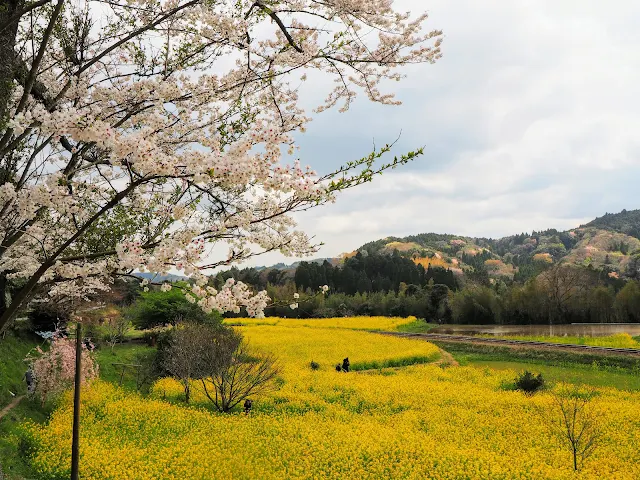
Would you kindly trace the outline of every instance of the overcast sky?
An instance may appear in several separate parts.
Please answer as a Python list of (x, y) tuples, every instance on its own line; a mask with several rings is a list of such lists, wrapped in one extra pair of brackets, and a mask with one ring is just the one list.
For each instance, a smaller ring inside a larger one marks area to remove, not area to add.
[[(494, 237), (545, 228), (569, 229), (602, 214), (640, 207), (640, 28), (640, 1), (542, 1), (406, 0), (394, 2), (403, 10), (430, 12), (429, 29), (444, 30), (443, 58), (434, 65), (411, 66), (406, 80), (394, 86), (403, 105), (394, 107), (371, 104), (363, 95), (347, 113), (331, 111), (315, 117), (306, 134), (299, 137), (301, 161), (322, 173), (370, 152), (374, 139), (377, 146), (392, 141), (403, 132), (393, 152), (399, 154), (425, 145), (425, 154), (409, 166), (387, 174), (338, 198), (338, 203), (297, 216), (302, 229), (326, 244), (317, 257), (335, 256), (381, 237), (431, 232)], [(272, 254), (254, 259), (246, 265), (267, 265), (295, 260)]]

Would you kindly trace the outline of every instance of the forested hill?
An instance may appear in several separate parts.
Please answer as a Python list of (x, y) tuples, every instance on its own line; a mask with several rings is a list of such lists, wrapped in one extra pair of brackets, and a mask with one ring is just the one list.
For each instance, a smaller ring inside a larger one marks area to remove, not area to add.
[(370, 255), (388, 254), (396, 250), (418, 264), (444, 267), (461, 275), (486, 270), (489, 277), (499, 277), (507, 279), (523, 280), (535, 274), (540, 265), (556, 263), (560, 261), (567, 262), (625, 277), (638, 278), (640, 263), (640, 210), (624, 211), (616, 214), (607, 214), (579, 227), (564, 232), (553, 229), (524, 233), (496, 239), (429, 233), (400, 237), (390, 237), (367, 243), (355, 251)]
[[(446, 234), (428, 233), (375, 240), (337, 258), (317, 259), (288, 266), (236, 269), (219, 272), (211, 281), (218, 288), (230, 277), (267, 291), (272, 298), (298, 298), (302, 309), (295, 314), (310, 316), (332, 316), (352, 313), (366, 315), (414, 315), (446, 322), (469, 323), (501, 323), (640, 322), (640, 210), (605, 215), (591, 222), (566, 231), (551, 229), (518, 234), (496, 239)], [(269, 315), (291, 315), (289, 305), (270, 308)], [(324, 301), (317, 298), (318, 289), (326, 284), (330, 293)]]
[(595, 219), (583, 226), (585, 227), (593, 227), (622, 233), (640, 239), (640, 210), (630, 210), (632, 211), (623, 210), (622, 212), (615, 214), (611, 214), (607, 213), (603, 216)]
[(496, 239), (445, 234), (428, 233), (375, 240), (337, 258), (320, 259), (289, 265), (240, 269), (234, 268), (216, 275), (218, 284), (231, 276), (259, 288), (293, 282), (300, 288), (305, 289), (326, 284), (337, 291), (349, 294), (357, 292), (398, 290), (401, 284), (425, 285), (429, 283), (443, 284), (454, 289), (470, 280), (476, 283), (487, 284), (498, 281), (523, 283), (553, 264), (568, 263), (581, 266), (612, 282), (628, 279), (640, 279), (640, 210), (625, 211), (615, 214), (607, 214), (584, 225), (565, 231), (553, 229), (518, 234)]

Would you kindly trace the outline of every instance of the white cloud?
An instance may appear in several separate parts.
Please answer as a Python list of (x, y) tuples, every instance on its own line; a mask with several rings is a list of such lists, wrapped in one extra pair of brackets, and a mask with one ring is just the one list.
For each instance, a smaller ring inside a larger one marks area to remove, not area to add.
[[(362, 96), (347, 114), (325, 113), (311, 123), (308, 134), (300, 138), (302, 159), (322, 173), (347, 160), (367, 155), (374, 139), (378, 145), (393, 140), (402, 131), (396, 154), (425, 145), (425, 156), (404, 170), (393, 172), (342, 196), (337, 203), (299, 216), (301, 227), (327, 244), (318, 256), (331, 256), (388, 235), (403, 235), (430, 231), (494, 237), (535, 229), (572, 227), (604, 213), (640, 207), (636, 184), (640, 173), (640, 30), (636, 26), (640, 13), (640, 3), (622, 0), (607, 4), (597, 1), (538, 1), (406, 0), (397, 2), (399, 10), (430, 11), (429, 28), (444, 29), (443, 59), (434, 65), (411, 66), (405, 83), (394, 84), (404, 105), (397, 107), (371, 105)], [(268, 264), (282, 259), (277, 255), (257, 259), (250, 264)], [(318, 98), (308, 98), (309, 105), (317, 103)]]

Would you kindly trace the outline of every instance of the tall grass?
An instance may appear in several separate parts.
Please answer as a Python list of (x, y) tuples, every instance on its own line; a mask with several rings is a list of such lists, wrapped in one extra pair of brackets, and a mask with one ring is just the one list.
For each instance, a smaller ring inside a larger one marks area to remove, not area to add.
[[(599, 337), (581, 336), (557, 336), (529, 335), (499, 336), (499, 338), (518, 340), (546, 342), (551, 343), (585, 345), (618, 348), (631, 348), (640, 349), (640, 343), (637, 339), (626, 333), (620, 333), (612, 335)], [(496, 338), (494, 335), (482, 335), (482, 337), (487, 337)]]
[(24, 336), (17, 336), (10, 333), (3, 338), (0, 338), (0, 409), (14, 398), (12, 394), (19, 395), (26, 393), (26, 385), (23, 378), (28, 366), (24, 359), (28, 352), (34, 348), (38, 343), (38, 339), (34, 337)]

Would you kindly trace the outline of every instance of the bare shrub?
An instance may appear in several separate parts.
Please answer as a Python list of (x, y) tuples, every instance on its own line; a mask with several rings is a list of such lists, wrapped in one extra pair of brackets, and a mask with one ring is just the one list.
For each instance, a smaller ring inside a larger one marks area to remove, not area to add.
[(592, 403), (592, 399), (597, 395), (593, 389), (572, 389), (565, 387), (556, 392), (552, 392), (554, 410), (553, 415), (544, 415), (552, 433), (562, 445), (571, 452), (574, 470), (578, 471), (583, 465), (586, 459), (591, 456), (602, 440), (602, 426), (599, 415)]
[(125, 340), (126, 334), (132, 329), (132, 325), (129, 319), (122, 315), (119, 314), (114, 316), (113, 315), (107, 316), (103, 324), (104, 338), (110, 347), (112, 352), (115, 346)]
[(228, 412), (243, 401), (251, 396), (258, 395), (276, 388), (274, 381), (280, 372), (273, 355), (253, 352), (239, 333), (232, 331), (228, 331), (223, 334), (216, 336), (214, 348), (208, 351), (208, 355), (203, 358), (201, 364), (200, 380), (206, 396), (211, 401), (218, 411)]
[(228, 412), (251, 396), (258, 395), (276, 387), (274, 381), (279, 372), (274, 355), (253, 352), (240, 333), (228, 328), (191, 324), (186, 324), (175, 329), (164, 355), (163, 365), (168, 372), (179, 380), (184, 389), (186, 403), (190, 401), (193, 380), (199, 380), (205, 394), (219, 412)]
[(179, 380), (183, 387), (185, 396), (185, 402), (189, 404), (191, 396), (191, 381), (198, 378), (201, 367), (200, 365), (202, 357), (212, 348), (211, 341), (212, 329), (204, 325), (190, 324), (185, 324), (173, 329), (166, 348), (162, 353), (162, 365), (168, 373)]

